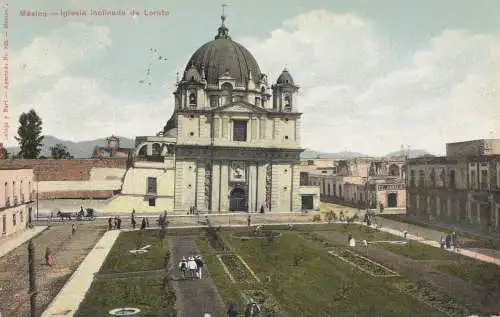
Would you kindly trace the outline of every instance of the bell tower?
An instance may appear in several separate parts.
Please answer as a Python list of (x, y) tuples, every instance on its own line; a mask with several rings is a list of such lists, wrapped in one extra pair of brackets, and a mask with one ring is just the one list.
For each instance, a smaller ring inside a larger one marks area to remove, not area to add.
[(295, 85), (292, 77), (288, 70), (285, 68), (280, 75), (277, 80), (276, 84), (272, 86), (273, 96), (273, 110), (281, 112), (297, 112), (297, 98), (299, 87)]

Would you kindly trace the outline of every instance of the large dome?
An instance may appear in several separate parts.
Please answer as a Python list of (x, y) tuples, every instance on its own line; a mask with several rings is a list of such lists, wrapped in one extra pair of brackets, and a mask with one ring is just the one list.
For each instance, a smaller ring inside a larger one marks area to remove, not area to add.
[(215, 39), (202, 45), (192, 56), (187, 64), (185, 71), (186, 73), (193, 65), (200, 73), (204, 72), (208, 84), (217, 85), (219, 77), (227, 72), (229, 76), (234, 77), (237, 85), (247, 85), (250, 72), (254, 81), (257, 82), (261, 79), (261, 71), (255, 59), (249, 51), (240, 44), (232, 40), (228, 34), (228, 30), (223, 23), (218, 30), (218, 34)]

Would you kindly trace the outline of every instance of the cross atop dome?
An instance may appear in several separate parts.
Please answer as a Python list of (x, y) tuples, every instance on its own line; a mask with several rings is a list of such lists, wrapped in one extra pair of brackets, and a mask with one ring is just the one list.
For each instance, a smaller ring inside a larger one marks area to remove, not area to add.
[(221, 25), (218, 29), (218, 33), (215, 37), (216, 41), (218, 39), (226, 39), (230, 40), (231, 39), (228, 32), (229, 31), (227, 27), (225, 25), (226, 16), (225, 13), (225, 7), (229, 5), (225, 4), (222, 4), (222, 10), (221, 21), (222, 21)]

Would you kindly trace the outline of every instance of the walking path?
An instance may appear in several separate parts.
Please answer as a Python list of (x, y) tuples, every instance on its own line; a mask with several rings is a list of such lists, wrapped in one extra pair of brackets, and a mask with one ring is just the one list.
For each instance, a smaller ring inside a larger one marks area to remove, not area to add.
[[(451, 252), (455, 252), (468, 257), (485, 262), (488, 262), (493, 264), (500, 265), (500, 258), (492, 257), (481, 253), (466, 249), (460, 249), (456, 250), (452, 249), (444, 249)], [(406, 239), (418, 241), (418, 242), (435, 247), (440, 248), (441, 246), (439, 242), (435, 240), (429, 240), (424, 237), (412, 234), (408, 232)], [(385, 232), (398, 236), (404, 237), (404, 231), (394, 229), (387, 227), (380, 227), (379, 230)]]
[(121, 232), (118, 230), (113, 230), (105, 233), (104, 235), (80, 265), (70, 279), (44, 312), (41, 317), (62, 316), (72, 317), (76, 313), (80, 304), (83, 300), (93, 280), (95, 273), (97, 273), (101, 267), (106, 257)]
[(172, 237), (169, 243), (171, 250), (172, 265), (170, 275), (173, 276), (173, 284), (176, 291), (177, 299), (176, 307), (179, 317), (205, 316), (209, 313), (209, 316), (225, 316), (226, 314), (222, 300), (213, 281), (212, 280), (206, 267), (205, 266), (202, 279), (183, 279), (176, 266), (183, 256), (188, 256), (194, 254), (200, 254), (196, 247), (195, 243), (192, 238), (182, 237)]
[(47, 226), (36, 226), (31, 229), (27, 229), (19, 233), (14, 234), (1, 240), (0, 241), (0, 258), (1, 258), (24, 243), (28, 241), (47, 229)]

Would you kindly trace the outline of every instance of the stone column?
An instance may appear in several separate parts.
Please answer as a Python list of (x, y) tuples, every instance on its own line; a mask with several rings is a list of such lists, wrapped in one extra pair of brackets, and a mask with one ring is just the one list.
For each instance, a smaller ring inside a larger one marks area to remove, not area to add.
[(256, 206), (255, 204), (257, 188), (258, 184), (257, 183), (257, 168), (255, 162), (249, 162), (248, 171), (249, 171), (248, 180), (248, 212), (255, 212), (256, 210)]
[(205, 198), (205, 168), (206, 162), (202, 161), (197, 161), (196, 185), (196, 205), (198, 210), (201, 211), (206, 211), (207, 209)]
[(183, 207), (184, 203), (183, 201), (184, 189), (185, 185), (183, 179), (184, 162), (179, 160), (177, 160), (175, 166), (175, 173), (174, 202), (174, 206), (175, 212), (182, 212)]
[(266, 174), (267, 164), (263, 162), (258, 162), (257, 165), (257, 184), (256, 203), (257, 211), (260, 212), (260, 210), (261, 206), (266, 204), (265, 200), (266, 194)]
[(283, 191), (280, 180), (281, 180), (281, 174), (283, 173), (282, 168), (281, 166), (274, 163), (273, 162), (272, 170), (271, 201), (271, 211), (273, 212), (277, 212), (282, 211), (282, 206), (280, 206), (280, 196), (282, 195)]
[(229, 206), (229, 189), (228, 185), (229, 177), (229, 172), (228, 161), (221, 161), (221, 166), (220, 191), (221, 189), (220, 198), (220, 202), (221, 212), (228, 212)]
[(220, 182), (220, 165), (219, 161), (214, 161), (212, 167), (212, 182), (211, 186), (212, 186), (211, 190), (212, 194), (212, 208), (211, 212), (215, 213), (219, 213), (220, 211), (219, 204)]

